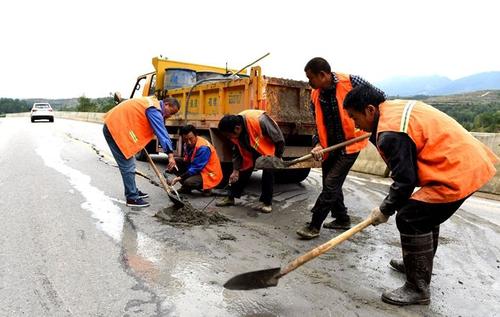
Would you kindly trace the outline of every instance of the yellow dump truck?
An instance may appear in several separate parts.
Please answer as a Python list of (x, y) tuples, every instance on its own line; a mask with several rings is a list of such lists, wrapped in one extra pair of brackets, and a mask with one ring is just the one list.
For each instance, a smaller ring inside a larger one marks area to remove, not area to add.
[[(181, 109), (177, 114), (166, 121), (166, 127), (173, 140), (177, 155), (181, 154), (180, 138), (178, 134), (180, 127), (186, 124), (193, 124), (202, 136), (210, 140), (214, 145), (222, 162), (224, 173), (229, 174), (231, 170), (231, 146), (217, 130), (218, 123), (224, 114), (236, 114), (247, 109), (257, 109), (264, 110), (277, 122), (285, 137), (286, 147), (284, 155), (285, 160), (299, 157), (310, 152), (312, 143), (311, 137), (315, 130), (315, 123), (309, 110), (310, 96), (310, 87), (307, 82), (263, 76), (260, 66), (251, 67), (250, 72), (246, 70), (239, 71), (218, 67), (180, 62), (158, 57), (151, 60), (155, 70), (138, 77), (130, 98), (155, 94), (159, 97), (166, 95), (177, 98), (181, 104)], [(277, 182), (299, 182), (305, 179), (314, 163), (297, 168), (278, 171)], [(158, 145), (155, 141), (147, 146), (149, 153), (158, 153)], [(139, 155), (138, 159), (144, 159)]]

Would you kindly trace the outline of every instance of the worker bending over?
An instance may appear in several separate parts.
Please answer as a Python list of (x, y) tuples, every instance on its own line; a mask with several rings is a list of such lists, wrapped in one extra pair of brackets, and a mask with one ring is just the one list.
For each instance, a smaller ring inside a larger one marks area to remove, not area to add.
[[(440, 225), (453, 215), (467, 198), (484, 185), (494, 176), (496, 171), (494, 165), (499, 160), (491, 150), (474, 137), (453, 119), (444, 113), (422, 102), (413, 100), (386, 100), (383, 94), (369, 86), (360, 86), (348, 93), (344, 102), (344, 107), (359, 128), (372, 133), (370, 140), (377, 148), (390, 170), (393, 181), (388, 194), (379, 207), (373, 209), (370, 216), (374, 226), (385, 222), (396, 212), (396, 224), (400, 233), (403, 261), (392, 260), (391, 265), (399, 271), (406, 273), (406, 283), (398, 289), (383, 293), (382, 300), (393, 305), (430, 304), (430, 284), (434, 258), (438, 245)], [(414, 193), (416, 187), (421, 187)]]
[[(219, 121), (218, 128), (221, 133), (233, 143), (233, 171), (229, 178), (229, 195), (222, 200), (216, 203), (217, 206), (227, 206), (234, 205), (234, 197), (239, 198), (248, 182), (254, 168), (255, 160), (262, 155), (273, 155), (282, 159), (285, 144), (283, 135), (276, 122), (267, 115), (264, 111), (258, 110), (245, 110), (236, 115), (226, 115)], [(261, 189), (261, 195), (259, 199), (259, 203), (253, 208), (264, 213), (270, 213), (272, 210), (272, 201), (274, 181), (274, 174), (272, 170), (263, 170), (262, 174)]]
[(180, 107), (179, 102), (174, 98), (166, 98), (159, 100), (154, 96), (129, 99), (122, 102), (106, 113), (104, 121), (103, 133), (117, 164), (121, 174), (123, 183), (127, 206), (138, 207), (148, 207), (149, 203), (143, 200), (149, 196), (136, 188), (135, 175), (136, 168), (134, 155), (140, 151), (156, 136), (162, 148), (168, 155), (168, 166), (169, 170), (175, 166), (172, 143), (165, 126), (164, 120), (177, 113)]

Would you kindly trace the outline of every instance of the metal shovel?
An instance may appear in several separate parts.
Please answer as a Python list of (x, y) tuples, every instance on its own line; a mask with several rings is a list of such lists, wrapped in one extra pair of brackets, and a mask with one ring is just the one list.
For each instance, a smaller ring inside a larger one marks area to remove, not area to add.
[[(155, 173), (159, 179), (170, 200), (174, 203), (174, 207), (177, 208), (181, 208), (185, 206), (185, 204), (176, 190), (172, 187), (168, 185), (166, 181), (157, 168), (146, 149), (143, 149), (145, 153), (149, 163), (153, 169)], [(171, 193), (174, 191), (175, 195)]]
[[(274, 156), (262, 156), (257, 159), (255, 165), (255, 169), (275, 169), (286, 168), (292, 165), (311, 159), (314, 156), (310, 153), (306, 155), (290, 161), (284, 161)], [(348, 140), (334, 145), (326, 148), (320, 151), (321, 154), (327, 153), (335, 150), (358, 142), (370, 137), (371, 134), (368, 133)]]
[(275, 268), (244, 273), (236, 276), (228, 280), (224, 285), (225, 288), (233, 290), (248, 290), (265, 288), (275, 286), (277, 285), (280, 278), (294, 270), (300, 266), (326, 252), (365, 228), (371, 224), (372, 224), (372, 218), (368, 217), (363, 221), (350, 229), (321, 245), (300, 256), (288, 264), (283, 268)]

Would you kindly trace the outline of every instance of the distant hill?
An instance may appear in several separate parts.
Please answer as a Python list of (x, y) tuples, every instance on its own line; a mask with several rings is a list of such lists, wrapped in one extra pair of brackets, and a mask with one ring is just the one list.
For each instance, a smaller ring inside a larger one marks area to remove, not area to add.
[(441, 76), (402, 77), (396, 77), (375, 83), (375, 85), (385, 91), (388, 96), (404, 96), (427, 95), (444, 95), (464, 93), (482, 90), (495, 89), (500, 89), (500, 71), (486, 72), (480, 73), (454, 80)]

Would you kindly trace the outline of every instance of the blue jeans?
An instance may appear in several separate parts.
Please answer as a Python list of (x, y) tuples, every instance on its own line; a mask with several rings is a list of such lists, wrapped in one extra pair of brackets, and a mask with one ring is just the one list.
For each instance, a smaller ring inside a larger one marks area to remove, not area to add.
[(138, 190), (136, 186), (135, 177), (135, 173), (136, 167), (135, 162), (135, 158), (133, 155), (130, 159), (126, 159), (125, 157), (114, 140), (106, 125), (103, 125), (103, 134), (106, 140), (120, 171), (122, 178), (125, 190), (125, 196), (127, 199), (136, 200), (139, 198)]

